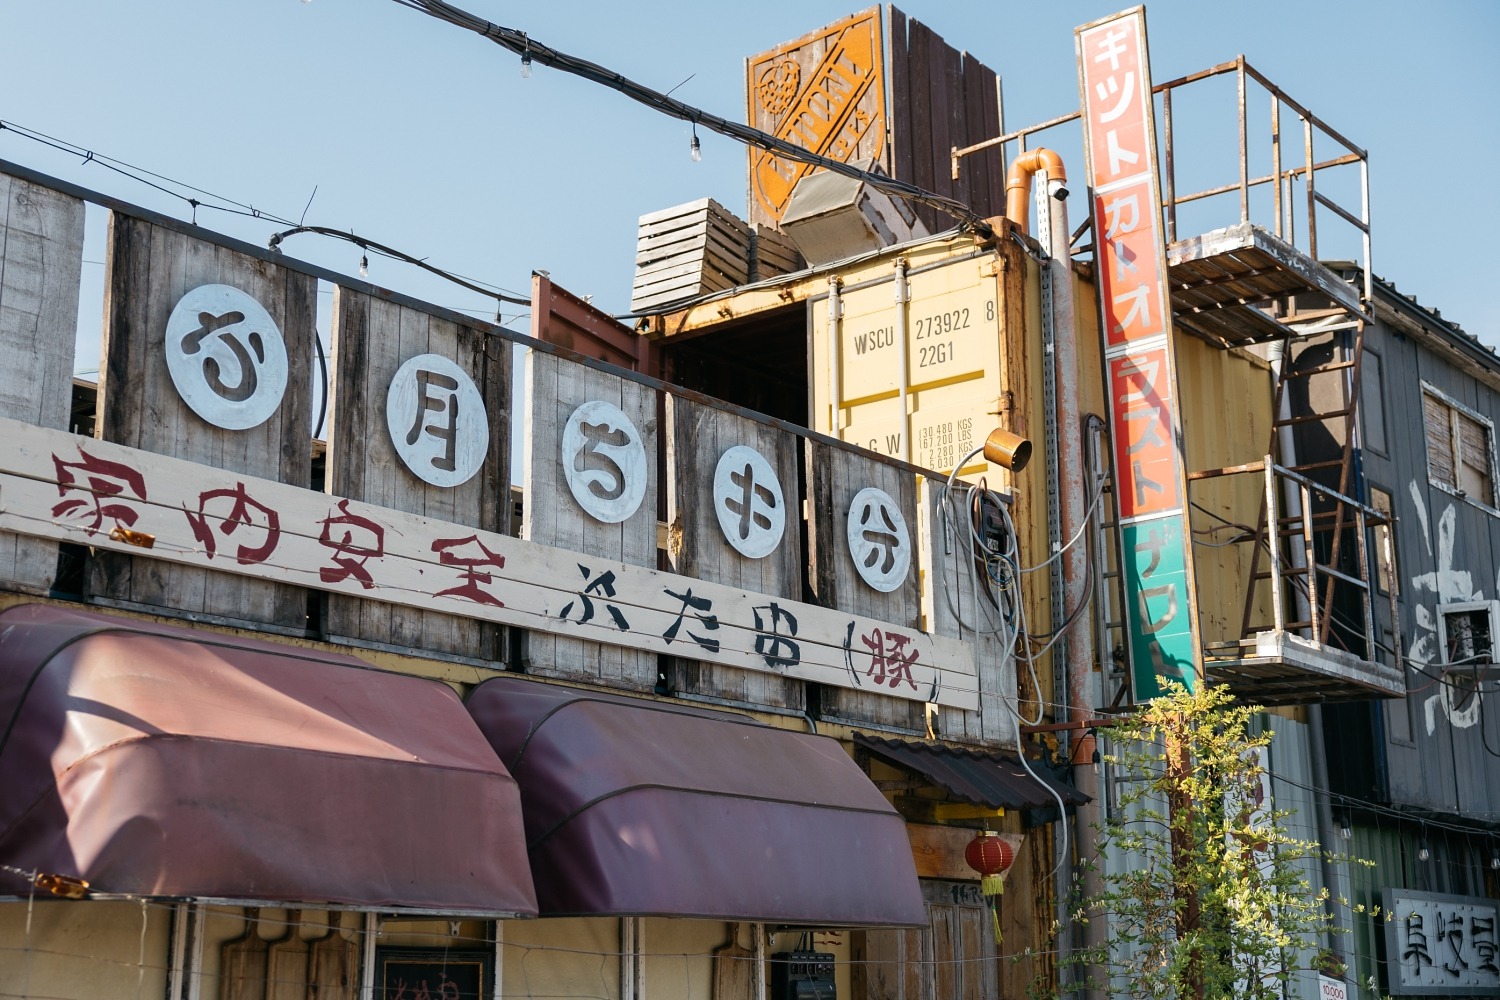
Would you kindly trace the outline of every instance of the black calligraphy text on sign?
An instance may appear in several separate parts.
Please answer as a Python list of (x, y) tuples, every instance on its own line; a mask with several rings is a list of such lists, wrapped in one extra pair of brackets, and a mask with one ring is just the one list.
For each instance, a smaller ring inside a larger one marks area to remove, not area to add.
[(978, 704), (973, 654), (964, 643), (848, 613), (578, 553), (99, 441), (0, 419), (0, 440), (27, 441), (24, 447), (0, 449), (0, 486), (8, 500), (0, 510), (0, 530), (138, 554), (144, 557), (548, 632), (849, 687), (966, 708)]

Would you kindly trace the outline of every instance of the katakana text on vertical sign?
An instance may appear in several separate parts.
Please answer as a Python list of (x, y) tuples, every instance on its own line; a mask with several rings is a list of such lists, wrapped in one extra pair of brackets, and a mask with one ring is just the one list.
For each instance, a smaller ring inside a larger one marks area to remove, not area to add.
[(1136, 700), (1147, 700), (1160, 693), (1162, 677), (1193, 686), (1198, 670), (1195, 597), (1185, 509), (1186, 482), (1173, 346), (1144, 8), (1137, 7), (1075, 29), (1095, 232), (1101, 332), (1104, 345), (1114, 449), (1114, 483), (1120, 518), (1128, 649)]

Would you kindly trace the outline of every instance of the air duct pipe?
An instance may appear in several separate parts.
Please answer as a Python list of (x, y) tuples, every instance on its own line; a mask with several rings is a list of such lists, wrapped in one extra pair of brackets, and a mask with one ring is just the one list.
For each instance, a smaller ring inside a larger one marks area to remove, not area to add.
[[(1050, 319), (1050, 340), (1056, 432), (1048, 436), (1047, 447), (1055, 450), (1057, 477), (1054, 506), (1049, 511), (1064, 543), (1077, 538), (1061, 557), (1062, 583), (1052, 621), (1056, 629), (1090, 599), (1088, 553), (1082, 530), (1090, 512), (1085, 490), (1085, 424), (1079, 404), (1078, 365), (1070, 244), (1071, 238), (1065, 199), (1068, 195), (1066, 172), (1061, 156), (1047, 147), (1021, 152), (1012, 162), (1006, 178), (1006, 216), (1024, 232), (1028, 225), (1028, 196), (1034, 185), (1039, 218), (1037, 238), (1047, 253), (1044, 316)], [(1093, 617), (1080, 614), (1059, 646), (1065, 659), (1066, 699), (1071, 722), (1082, 723), (1095, 715)], [(1093, 764), (1096, 740), (1082, 727), (1069, 740), (1076, 787), (1091, 799), (1075, 813), (1079, 858), (1088, 859), (1094, 854), (1093, 828), (1099, 819), (1098, 777)], [(1082, 865), (1083, 893), (1094, 897), (1102, 891), (1102, 882), (1095, 864)], [(1103, 919), (1092, 919), (1083, 927), (1084, 946), (1092, 948), (1104, 943)], [(1065, 902), (1070, 886), (1061, 886), (1060, 913), (1065, 917), (1070, 911)], [(1097, 969), (1083, 972), (1084, 979), (1097, 978)]]

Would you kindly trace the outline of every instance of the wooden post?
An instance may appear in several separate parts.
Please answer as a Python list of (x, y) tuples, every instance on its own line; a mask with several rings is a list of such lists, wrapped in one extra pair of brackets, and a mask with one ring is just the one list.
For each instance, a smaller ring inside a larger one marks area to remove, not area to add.
[[(1201, 920), (1201, 907), (1195, 883), (1191, 876), (1194, 846), (1191, 830), (1195, 803), (1183, 787), (1192, 772), (1191, 750), (1185, 738), (1187, 727), (1186, 717), (1180, 713), (1171, 717), (1172, 729), (1166, 733), (1166, 761), (1168, 780), (1168, 810), (1170, 834), (1171, 863), (1174, 874), (1174, 897), (1177, 901), (1176, 932), (1179, 943), (1198, 930)], [(1190, 996), (1200, 1000), (1204, 997), (1202, 957), (1195, 945), (1190, 953), (1186, 976)]]

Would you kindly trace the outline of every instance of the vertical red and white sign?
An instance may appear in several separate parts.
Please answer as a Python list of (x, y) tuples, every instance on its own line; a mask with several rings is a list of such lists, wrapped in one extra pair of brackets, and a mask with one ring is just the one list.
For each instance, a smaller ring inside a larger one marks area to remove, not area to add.
[[(1147, 700), (1160, 692), (1159, 676), (1180, 677), (1191, 687), (1200, 669), (1195, 599), (1186, 502), (1186, 474), (1178, 400), (1144, 8), (1137, 7), (1075, 29), (1089, 179), (1092, 190), (1099, 303), (1114, 451), (1114, 482), (1121, 527), (1141, 529), (1145, 522), (1159, 522), (1155, 537), (1181, 539), (1179, 553), (1155, 552), (1151, 559), (1134, 560), (1126, 553), (1125, 597), (1129, 651), (1137, 700)], [(1172, 623), (1148, 611), (1159, 604), (1183, 619)]]

